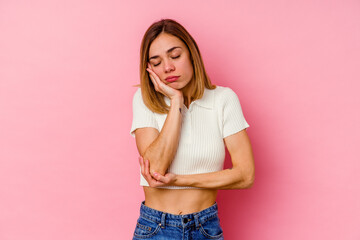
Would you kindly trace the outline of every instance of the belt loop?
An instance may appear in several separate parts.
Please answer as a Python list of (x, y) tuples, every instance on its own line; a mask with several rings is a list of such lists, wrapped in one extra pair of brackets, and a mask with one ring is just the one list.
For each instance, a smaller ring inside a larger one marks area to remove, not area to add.
[(165, 217), (166, 213), (163, 212), (161, 218), (161, 228), (165, 228)]
[(200, 223), (198, 216), (198, 214), (195, 214), (194, 217), (196, 229), (198, 230), (201, 224)]

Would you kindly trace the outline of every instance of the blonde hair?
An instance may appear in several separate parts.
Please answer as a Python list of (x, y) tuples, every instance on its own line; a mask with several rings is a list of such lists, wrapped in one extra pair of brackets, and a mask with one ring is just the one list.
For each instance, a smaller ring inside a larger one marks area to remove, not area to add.
[(190, 93), (192, 100), (200, 99), (203, 96), (204, 88), (213, 89), (217, 87), (212, 84), (206, 72), (199, 49), (195, 41), (183, 26), (177, 22), (171, 19), (162, 19), (154, 23), (148, 28), (143, 37), (140, 50), (140, 85), (144, 103), (152, 112), (163, 114), (168, 113), (169, 109), (168, 105), (166, 104), (162, 94), (156, 91), (146, 69), (149, 56), (149, 49), (152, 42), (162, 33), (168, 33), (182, 40), (188, 48), (194, 72), (192, 81), (193, 87)]

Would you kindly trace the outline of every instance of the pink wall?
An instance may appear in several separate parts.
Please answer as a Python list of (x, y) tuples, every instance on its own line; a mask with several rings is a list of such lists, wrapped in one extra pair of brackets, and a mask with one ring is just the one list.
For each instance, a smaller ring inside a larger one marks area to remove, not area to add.
[(360, 99), (358, 93), (360, 89), (360, 2), (355, 0), (319, 1), (208, 1), (100, 1), (19, 1), (1, 0), (0, 8), (0, 240), (76, 240), (80, 239), (100, 240), (130, 239), (135, 225), (143, 195), (139, 182), (139, 169), (134, 139), (129, 134), (131, 123), (131, 101), (138, 79), (139, 45), (144, 32), (151, 23), (162, 18), (173, 18), (185, 26), (197, 41), (203, 56), (208, 73), (215, 84), (231, 87), (239, 95), (245, 116), (250, 125), (248, 132), (252, 141), (256, 164), (256, 179), (254, 187), (248, 190), (219, 190), (219, 211), (226, 239), (266, 240), (341, 239), (360, 239), (360, 188), (359, 179)]

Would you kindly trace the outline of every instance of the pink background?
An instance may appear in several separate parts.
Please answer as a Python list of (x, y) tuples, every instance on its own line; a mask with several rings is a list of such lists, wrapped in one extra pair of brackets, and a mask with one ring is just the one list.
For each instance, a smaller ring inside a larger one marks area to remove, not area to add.
[[(135, 142), (129, 133), (132, 117), (131, 101), (138, 82), (139, 49), (142, 36), (151, 23), (162, 18), (172, 18), (180, 22), (195, 38), (200, 48), (208, 72), (214, 84), (231, 87), (239, 96), (245, 116), (250, 126), (248, 133), (252, 142), (256, 164), (256, 178), (254, 188), (246, 190), (221, 190), (218, 197), (219, 211), (225, 239), (267, 240), (310, 239), (345, 240), (360, 239), (360, 186), (359, 182), (360, 96), (360, 2), (355, 0), (319, 1), (191, 1), (84, 1), (79, 0), (65, 1), (19, 1), (1, 0), (0, 8), (0, 240), (76, 240), (80, 239), (99, 240), (131, 239), (143, 197), (142, 189), (139, 185), (139, 169)], [(230, 160), (227, 156), (226, 168), (230, 166)]]

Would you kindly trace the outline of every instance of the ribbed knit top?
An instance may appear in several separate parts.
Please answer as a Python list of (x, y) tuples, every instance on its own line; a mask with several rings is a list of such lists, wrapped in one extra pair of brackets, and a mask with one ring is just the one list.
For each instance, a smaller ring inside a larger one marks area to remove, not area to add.
[[(225, 155), (225, 145), (223, 139), (244, 129), (250, 127), (245, 119), (243, 113), (237, 94), (231, 89), (227, 87), (218, 86), (212, 90), (205, 88), (204, 93), (202, 98), (191, 102), (189, 109), (183, 104), (182, 117), (182, 124), (179, 142), (176, 154), (171, 164), (168, 169), (168, 172), (183, 175), (206, 173), (223, 170)], [(135, 137), (134, 131), (138, 128), (151, 127), (157, 129), (160, 133), (168, 114), (160, 114), (150, 111), (143, 102), (140, 87), (135, 93), (133, 99), (133, 119), (130, 134)], [(194, 187), (172, 186), (161, 187), (161, 188), (174, 189), (201, 189)], [(140, 169), (140, 186), (150, 186), (142, 175)], [(164, 96), (166, 104), (170, 106), (170, 99)]]

